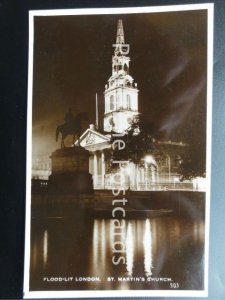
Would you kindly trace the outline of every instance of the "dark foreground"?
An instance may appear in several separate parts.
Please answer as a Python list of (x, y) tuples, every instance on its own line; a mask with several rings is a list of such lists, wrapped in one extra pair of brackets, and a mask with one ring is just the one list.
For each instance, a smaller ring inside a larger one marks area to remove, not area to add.
[[(175, 208), (171, 214), (152, 214), (148, 216), (128, 216), (119, 222), (124, 222), (124, 226), (116, 230), (113, 226), (114, 218), (104, 217), (96, 217), (92, 212), (79, 208), (72, 210), (67, 215), (68, 207), (66, 204), (65, 209), (61, 206), (57, 213), (38, 213), (33, 214), (31, 230), (31, 256), (30, 289), (34, 291), (43, 290), (60, 290), (105, 289), (173, 289), (200, 290), (204, 288), (204, 236), (205, 232), (204, 209), (204, 194), (197, 193), (179, 194), (180, 201), (176, 202)], [(140, 202), (142, 209), (157, 210), (157, 206), (151, 208), (143, 198)], [(168, 202), (159, 200), (162, 206), (158, 209), (168, 209)], [(108, 211), (110, 206), (106, 206)]]

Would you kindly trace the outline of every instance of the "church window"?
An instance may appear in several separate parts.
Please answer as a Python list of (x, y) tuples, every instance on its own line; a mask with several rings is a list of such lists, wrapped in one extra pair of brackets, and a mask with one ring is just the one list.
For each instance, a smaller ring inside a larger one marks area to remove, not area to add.
[(131, 109), (131, 99), (129, 94), (127, 94), (126, 98), (127, 104), (127, 108), (130, 109)]
[(160, 166), (163, 167), (168, 167), (168, 160), (167, 156), (163, 156), (162, 158), (161, 156), (160, 162)]
[(110, 111), (114, 110), (114, 97), (112, 94), (110, 97)]

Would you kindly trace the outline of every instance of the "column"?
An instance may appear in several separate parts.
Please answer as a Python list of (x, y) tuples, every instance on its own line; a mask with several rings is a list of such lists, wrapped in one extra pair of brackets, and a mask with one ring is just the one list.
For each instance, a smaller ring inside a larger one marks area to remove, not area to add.
[(97, 156), (95, 151), (94, 153), (94, 187), (96, 187), (97, 183), (98, 168), (97, 163)]
[(145, 188), (147, 191), (148, 187), (148, 166), (149, 165), (145, 164)]
[(145, 176), (144, 167), (141, 168), (140, 181), (140, 188), (141, 190), (144, 188), (145, 180), (144, 182)]
[(105, 186), (105, 158), (104, 151), (102, 151), (101, 154), (101, 165), (102, 173), (101, 171), (102, 175), (102, 187), (104, 190)]
[(156, 183), (155, 182), (155, 178), (156, 168), (154, 165), (151, 165), (150, 170), (151, 170), (152, 180), (152, 184)]
[(141, 179), (140, 169), (137, 165), (136, 168), (136, 173), (137, 171), (136, 178), (136, 189), (139, 190), (140, 190), (140, 180), (141, 182), (140, 177)]
[(171, 162), (170, 155), (167, 155), (168, 159), (168, 180), (170, 184), (171, 181)]

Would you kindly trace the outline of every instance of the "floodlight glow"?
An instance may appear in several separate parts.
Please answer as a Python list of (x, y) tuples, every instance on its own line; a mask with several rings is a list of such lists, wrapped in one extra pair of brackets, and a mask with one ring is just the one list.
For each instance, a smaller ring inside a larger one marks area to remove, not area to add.
[(146, 155), (144, 159), (145, 163), (149, 164), (153, 163), (154, 165), (155, 161), (152, 155)]

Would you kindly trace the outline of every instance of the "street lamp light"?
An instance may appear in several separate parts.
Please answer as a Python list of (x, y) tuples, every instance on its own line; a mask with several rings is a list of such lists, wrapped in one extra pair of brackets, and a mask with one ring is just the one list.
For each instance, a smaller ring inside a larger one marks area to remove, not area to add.
[(152, 179), (152, 183), (155, 183), (155, 173), (157, 169), (157, 164), (155, 159), (153, 155), (147, 154), (144, 158), (146, 170), (146, 188), (147, 190), (148, 178), (148, 170), (152, 171), (151, 172)]
[(144, 158), (146, 171), (145, 176), (145, 188), (147, 191), (148, 187), (148, 170), (151, 164), (154, 163), (154, 159), (153, 156), (148, 154), (147, 156), (146, 154)]
[(149, 165), (155, 162), (155, 161), (152, 155), (146, 155), (144, 158), (145, 163), (148, 165)]

